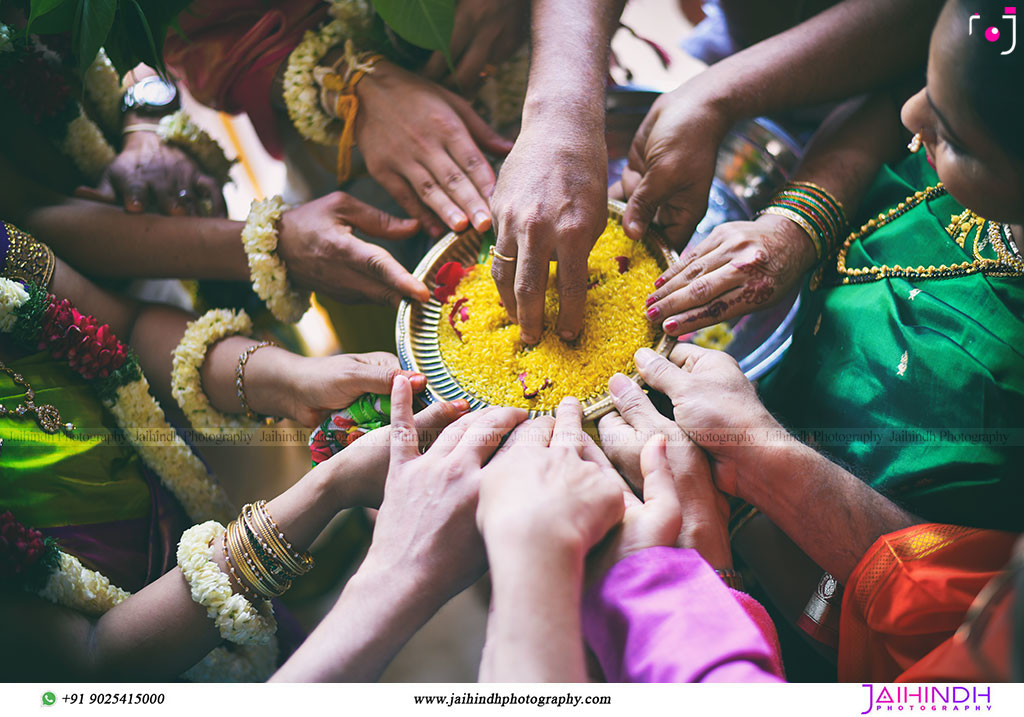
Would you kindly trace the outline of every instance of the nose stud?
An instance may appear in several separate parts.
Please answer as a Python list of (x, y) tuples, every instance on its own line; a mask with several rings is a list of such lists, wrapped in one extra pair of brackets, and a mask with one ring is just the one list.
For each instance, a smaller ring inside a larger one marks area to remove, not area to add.
[(917, 153), (922, 147), (922, 139), (920, 133), (915, 133), (908, 145), (908, 150), (912, 153)]

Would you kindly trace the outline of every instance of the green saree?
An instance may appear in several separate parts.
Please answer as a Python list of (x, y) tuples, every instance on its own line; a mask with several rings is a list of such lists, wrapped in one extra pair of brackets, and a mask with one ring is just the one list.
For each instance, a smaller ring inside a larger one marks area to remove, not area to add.
[[(57, 539), (62, 549), (80, 558), (87, 566), (99, 570), (119, 586), (135, 592), (175, 565), (174, 550), (182, 530), (190, 524), (176, 499), (163, 488), (127, 442), (120, 440), (116, 423), (100, 403), (92, 387), (68, 367), (66, 360), (54, 360), (44, 352), (6, 363), (24, 377), (35, 390), (37, 404), (52, 403), (61, 413), (62, 419), (76, 424), (73, 436), (45, 434), (31, 418), (0, 417), (0, 511), (10, 510), (17, 520)], [(5, 374), (0, 374), (0, 401), (11, 410), (24, 400), (24, 389)]]
[[(807, 291), (791, 347), (778, 367), (761, 382), (760, 392), (765, 403), (789, 429), (913, 513), (929, 521), (1019, 531), (1024, 529), (1024, 356), (1024, 279), (1018, 276), (1001, 277), (979, 273), (947, 278), (889, 278), (864, 284), (830, 286), (828, 272), (822, 290)], [(948, 265), (996, 255), (984, 232), (973, 232), (961, 248), (945, 228), (964, 208), (947, 195), (923, 202), (850, 247), (846, 267)], [(865, 218), (884, 212), (939, 180), (921, 152), (880, 173), (865, 200)]]

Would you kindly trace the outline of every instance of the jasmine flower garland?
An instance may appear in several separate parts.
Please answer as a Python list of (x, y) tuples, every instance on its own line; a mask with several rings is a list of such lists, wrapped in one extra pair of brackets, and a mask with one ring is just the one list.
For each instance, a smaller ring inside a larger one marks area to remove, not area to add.
[(139, 454), (145, 464), (156, 473), (162, 483), (181, 503), (192, 520), (198, 522), (214, 518), (224, 519), (231, 514), (230, 502), (220, 486), (213, 480), (200, 460), (167, 421), (131, 351), (117, 340), (105, 325), (100, 327), (94, 318), (80, 314), (67, 300), (59, 302), (37, 284), (31, 284), (19, 291), (12, 280), (0, 277), (0, 327), (10, 327), (2, 330), (30, 348), (49, 350), (53, 356), (66, 357), (72, 369), (92, 382), (104, 405), (116, 419), (118, 426)]
[(177, 146), (190, 155), (204, 171), (213, 177), (223, 186), (229, 179), (229, 172), (235, 161), (228, 159), (219, 144), (206, 132), (193, 122), (184, 109), (178, 111), (161, 119), (157, 131), (158, 136), (167, 144)]
[(265, 200), (253, 202), (241, 236), (244, 248), (247, 255), (253, 290), (266, 305), (276, 319), (285, 323), (296, 323), (310, 307), (310, 292), (296, 290), (288, 282), (286, 268), (277, 253), (278, 238), (277, 224), (286, 206), (280, 195)]
[(336, 121), (321, 108), (319, 92), (314, 81), (313, 71), (330, 49), (343, 43), (347, 39), (364, 35), (372, 17), (368, 4), (362, 0), (335, 0), (331, 5), (330, 13), (334, 19), (324, 25), (317, 31), (308, 30), (301, 41), (289, 56), (283, 83), (283, 98), (293, 125), (303, 138), (316, 143), (331, 146), (337, 145), (340, 134)]
[(194, 428), (207, 436), (218, 436), (229, 430), (258, 427), (259, 423), (243, 415), (231, 416), (221, 413), (212, 406), (202, 388), (200, 372), (210, 346), (229, 335), (248, 334), (252, 331), (252, 322), (244, 311), (235, 312), (225, 309), (214, 309), (188, 324), (184, 335), (173, 353), (171, 380), (172, 394)]
[(187, 530), (182, 536), (177, 549), (178, 565), (189, 584), (192, 600), (206, 608), (208, 617), (213, 619), (223, 639), (242, 645), (269, 643), (277, 628), (272, 612), (271, 604), (267, 601), (258, 601), (256, 606), (243, 596), (234, 592), (228, 577), (213, 559), (212, 541), (223, 537), (225, 530), (223, 525), (215, 521), (208, 521)]

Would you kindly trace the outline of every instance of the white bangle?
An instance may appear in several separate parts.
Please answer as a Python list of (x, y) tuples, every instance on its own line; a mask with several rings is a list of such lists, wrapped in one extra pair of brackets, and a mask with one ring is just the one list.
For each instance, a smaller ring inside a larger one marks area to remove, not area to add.
[(207, 608), (207, 614), (215, 623), (222, 638), (240, 645), (266, 644), (272, 639), (277, 627), (269, 601), (258, 601), (256, 606), (232, 590), (230, 580), (213, 559), (213, 548), (210, 543), (223, 535), (226, 529), (215, 521), (207, 521), (185, 531), (178, 545), (177, 556), (178, 565), (189, 584), (193, 601)]
[(172, 394), (194, 429), (208, 436), (218, 436), (229, 430), (259, 427), (259, 423), (242, 414), (229, 416), (220, 412), (212, 406), (202, 387), (200, 371), (205, 360), (209, 346), (228, 336), (251, 333), (253, 323), (244, 311), (235, 312), (225, 309), (214, 309), (188, 324), (180, 342), (173, 352), (171, 379)]
[(310, 306), (310, 292), (296, 290), (288, 282), (286, 268), (277, 253), (278, 239), (277, 224), (286, 206), (279, 195), (260, 201), (253, 201), (241, 237), (248, 260), (253, 289), (277, 320), (286, 323), (293, 323), (301, 319)]
[(129, 134), (135, 132), (143, 132), (147, 131), (159, 134), (159, 125), (155, 124), (137, 123), (138, 124), (127, 125), (121, 128), (122, 135)]

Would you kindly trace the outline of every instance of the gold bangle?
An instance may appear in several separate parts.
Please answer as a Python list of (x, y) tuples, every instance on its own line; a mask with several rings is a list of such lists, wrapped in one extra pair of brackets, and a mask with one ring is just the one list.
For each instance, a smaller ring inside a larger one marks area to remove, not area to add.
[(804, 230), (811, 242), (815, 250), (818, 261), (824, 256), (824, 252), (821, 239), (808, 221), (794, 211), (787, 208), (773, 205), (770, 205), (762, 210), (758, 216), (765, 215), (777, 215), (788, 219), (795, 223)]
[(239, 543), (243, 548), (249, 568), (265, 588), (274, 597), (280, 596), (290, 588), (292, 582), (287, 578), (278, 579), (264, 561), (269, 559), (261, 553), (255, 539), (250, 533), (241, 517), (238, 521), (237, 534)]
[(288, 569), (269, 546), (265, 534), (257, 523), (253, 516), (253, 507), (250, 503), (243, 507), (240, 517), (244, 524), (246, 536), (253, 551), (258, 553), (262, 564), (270, 573), (273, 578), (282, 584), (298, 577), (299, 573)]
[(251, 508), (254, 519), (267, 543), (267, 547), (286, 569), (298, 576), (304, 574), (313, 568), (316, 563), (308, 551), (301, 553), (295, 550), (266, 509), (266, 501), (262, 500), (245, 507)]
[(250, 566), (260, 579), (275, 596), (281, 595), (291, 587), (291, 580), (276, 574), (279, 566), (275, 563), (271, 568), (265, 562), (266, 556), (260, 553), (256, 539), (251, 533), (243, 521), (239, 528), (239, 534), (245, 545), (247, 555), (251, 561)]
[(2, 223), (8, 239), (8, 247), (3, 267), (3, 276), (9, 279), (40, 284), (45, 289), (49, 289), (55, 266), (55, 257), (53, 251), (45, 244), (37, 240), (29, 234), (6, 222)]
[(269, 416), (261, 416), (253, 411), (249, 405), (245, 389), (244, 378), (245, 380), (245, 368), (250, 357), (260, 349), (269, 346), (278, 346), (274, 341), (265, 340), (253, 345), (249, 347), (239, 355), (238, 361), (235, 372), (235, 383), (237, 396), (244, 411), (246, 416), (253, 420), (263, 420), (269, 423), (281, 419)]
[(239, 525), (237, 519), (228, 526), (227, 532), (229, 548), (239, 573), (252, 589), (266, 599), (270, 599), (276, 596), (272, 590), (259, 579), (251, 565), (239, 532)]
[(228, 542), (228, 531), (226, 530), (222, 536), (225, 561), (228, 567), (230, 576), (238, 587), (243, 596), (252, 603), (260, 599), (258, 594), (243, 582), (235, 568), (234, 563), (231, 557)]

